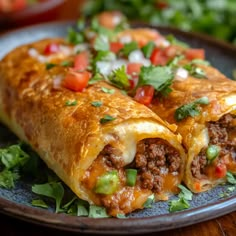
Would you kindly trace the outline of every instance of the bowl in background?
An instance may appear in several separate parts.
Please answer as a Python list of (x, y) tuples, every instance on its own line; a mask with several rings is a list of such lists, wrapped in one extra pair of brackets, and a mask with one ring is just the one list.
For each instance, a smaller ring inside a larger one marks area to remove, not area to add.
[(41, 22), (46, 22), (54, 20), (56, 20), (60, 13), (60, 12), (63, 8), (63, 6), (65, 2), (65, 0), (37, 0), (39, 1), (35, 1), (35, 3), (22, 6), (23, 5), (18, 5), (19, 9), (15, 9), (11, 11), (0, 11), (0, 30), (8, 30), (12, 28), (35, 24)]

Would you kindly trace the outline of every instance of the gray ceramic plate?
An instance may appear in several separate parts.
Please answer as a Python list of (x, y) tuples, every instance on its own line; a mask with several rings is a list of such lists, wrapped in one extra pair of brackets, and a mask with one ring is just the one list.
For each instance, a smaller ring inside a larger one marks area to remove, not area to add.
[[(48, 210), (44, 210), (32, 207), (30, 203), (35, 196), (31, 193), (31, 188), (29, 183), (20, 181), (14, 190), (0, 189), (0, 212), (26, 221), (54, 228), (87, 233), (110, 234), (139, 234), (177, 228), (193, 224), (210, 219), (232, 212), (236, 206), (236, 191), (228, 192), (227, 197), (221, 198), (228, 190), (228, 186), (220, 186), (210, 191), (200, 194), (196, 194), (191, 202), (191, 208), (187, 210), (176, 213), (168, 213), (168, 202), (159, 202), (154, 204), (152, 208), (139, 211), (130, 214), (128, 219), (116, 219), (112, 218), (100, 219), (85, 218), (53, 213), (52, 208)], [(200, 47), (206, 50), (207, 59), (216, 67), (229, 77), (232, 77), (232, 72), (236, 67), (236, 48), (224, 43), (216, 41), (205, 36), (182, 32), (175, 29), (159, 27), (159, 31), (164, 34), (174, 34), (177, 38), (186, 42), (194, 47)], [(62, 22), (60, 23), (55, 23), (35, 26), (12, 32), (0, 37), (0, 59), (9, 51), (17, 46), (47, 37), (65, 36), (68, 28), (72, 23)], [(0, 126), (0, 145), (8, 144), (14, 138), (5, 127)]]

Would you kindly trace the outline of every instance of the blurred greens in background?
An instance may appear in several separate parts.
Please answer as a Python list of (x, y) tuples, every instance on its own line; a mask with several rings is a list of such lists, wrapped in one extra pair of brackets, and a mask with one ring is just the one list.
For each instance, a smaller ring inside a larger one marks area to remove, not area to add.
[(87, 0), (82, 10), (82, 14), (86, 16), (92, 16), (104, 10), (119, 10), (125, 14), (130, 20), (141, 20), (154, 25), (158, 25), (173, 26), (186, 31), (200, 32), (209, 34), (219, 39), (222, 39), (230, 42), (236, 44), (236, 0)]

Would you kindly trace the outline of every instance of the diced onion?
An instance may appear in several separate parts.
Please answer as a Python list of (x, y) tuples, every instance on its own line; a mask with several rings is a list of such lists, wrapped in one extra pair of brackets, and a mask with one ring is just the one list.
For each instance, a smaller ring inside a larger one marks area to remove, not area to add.
[(142, 61), (144, 58), (144, 56), (141, 50), (135, 50), (131, 52), (128, 57), (129, 62), (135, 62), (133, 63), (138, 62), (142, 62)]
[(183, 68), (181, 68), (181, 67), (177, 69), (175, 73), (175, 80), (183, 81), (183, 80), (187, 79), (189, 74), (187, 70)]
[(84, 51), (88, 49), (89, 45), (85, 43), (80, 43), (82, 44), (79, 44), (75, 46), (74, 45), (73, 52), (75, 55), (77, 52)]
[(124, 64), (126, 67), (127, 61), (125, 60), (118, 60), (114, 61), (111, 65), (111, 69), (114, 70), (115, 70), (123, 66)]
[(38, 51), (36, 49), (32, 48), (31, 47), (28, 51), (28, 54), (32, 57), (36, 58), (38, 55)]
[(61, 84), (64, 77), (62, 75), (58, 75), (54, 77), (53, 80), (53, 88), (55, 89), (57, 89), (61, 88)]
[(104, 75), (109, 75), (111, 73), (112, 69), (112, 63), (107, 61), (98, 61), (96, 64), (96, 66), (100, 73)]
[(59, 46), (59, 51), (66, 56), (68, 56), (72, 54), (72, 49), (70, 47), (62, 45)]
[(127, 35), (125, 35), (121, 37), (120, 40), (121, 43), (124, 44), (130, 43), (132, 40), (131, 36)]

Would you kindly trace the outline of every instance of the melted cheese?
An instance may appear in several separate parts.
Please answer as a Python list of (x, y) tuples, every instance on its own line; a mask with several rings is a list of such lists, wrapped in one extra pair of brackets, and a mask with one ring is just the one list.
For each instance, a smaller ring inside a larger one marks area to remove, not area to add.
[(136, 146), (137, 142), (143, 139), (148, 138), (160, 137), (167, 130), (164, 127), (154, 122), (146, 121), (138, 121), (134, 123), (129, 122), (123, 123), (115, 127), (112, 134), (108, 134), (105, 138), (107, 144), (108, 143), (122, 151), (123, 154), (122, 157), (124, 161), (125, 165), (131, 163), (134, 159), (136, 151)]

